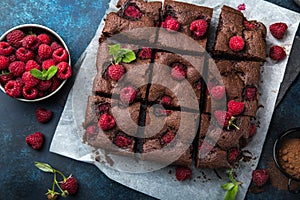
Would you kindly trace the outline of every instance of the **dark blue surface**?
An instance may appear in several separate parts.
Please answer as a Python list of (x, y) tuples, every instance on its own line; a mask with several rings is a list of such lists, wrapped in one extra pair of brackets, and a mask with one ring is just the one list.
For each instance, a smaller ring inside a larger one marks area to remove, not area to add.
[[(72, 84), (71, 80), (61, 91), (49, 99), (38, 103), (28, 103), (20, 102), (11, 98), (0, 92), (0, 144), (1, 148), (0, 153), (1, 160), (0, 161), (1, 172), (0, 177), (0, 199), (46, 199), (44, 194), (51, 186), (52, 176), (39, 171), (34, 166), (34, 161), (46, 162), (66, 173), (71, 173), (78, 178), (80, 186), (79, 193), (71, 199), (154, 199), (121, 185), (109, 179), (93, 165), (75, 161), (49, 152), (50, 143), (64, 106), (67, 94)], [(41, 1), (34, 0), (22, 1), (0, 0), (0, 17), (1, 21), (0, 34), (2, 34), (11, 27), (21, 24), (28, 23), (35, 23), (44, 25), (54, 30), (62, 36), (69, 48), (71, 54), (72, 62), (75, 63), (89, 43), (95, 33), (96, 29), (108, 6), (108, 0), (80, 1), (63, 0)], [(276, 136), (285, 130), (294, 127), (300, 126), (300, 81), (299, 77), (287, 94), (283, 101), (275, 111), (271, 124), (259, 167), (266, 167), (266, 163), (272, 160), (271, 155), (271, 149)], [(266, 187), (267, 192), (256, 195), (248, 193), (246, 199), (285, 199), (300, 198), (300, 196), (291, 195), (286, 191), (280, 191), (274, 188), (270, 184)], [(46, 141), (45, 145), (41, 151), (36, 151), (28, 147), (25, 142), (25, 137), (29, 134), (36, 131), (40, 131), (44, 133), (46, 137)], [(46, 124), (39, 124), (35, 119), (34, 111), (39, 106), (51, 109), (54, 113), (54, 117), (50, 123)], [(295, 11), (300, 12), (300, 8), (290, 0), (280, 1), (273, 0), (272, 2)], [(201, 197), (195, 197), (196, 200)]]

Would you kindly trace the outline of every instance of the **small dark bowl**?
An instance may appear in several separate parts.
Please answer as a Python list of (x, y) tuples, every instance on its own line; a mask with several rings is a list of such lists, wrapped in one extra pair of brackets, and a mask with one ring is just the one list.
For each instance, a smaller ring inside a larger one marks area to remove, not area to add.
[(300, 182), (300, 179), (298, 179), (287, 173), (280, 164), (279, 161), (278, 154), (281, 147), (284, 142), (288, 139), (296, 138), (300, 139), (300, 127), (296, 127), (298, 128), (293, 128), (286, 131), (281, 134), (276, 140), (273, 147), (273, 158), (276, 165), (281, 172), (283, 174), (289, 179), (288, 182), (288, 188), (289, 192), (294, 193), (300, 193), (300, 190), (292, 190), (291, 187), (292, 181), (295, 181)]

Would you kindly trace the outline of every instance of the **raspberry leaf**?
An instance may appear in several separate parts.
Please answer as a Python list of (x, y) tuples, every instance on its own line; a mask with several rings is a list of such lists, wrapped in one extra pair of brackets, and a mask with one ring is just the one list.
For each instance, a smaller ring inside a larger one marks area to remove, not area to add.
[(58, 69), (56, 66), (52, 66), (48, 69), (47, 74), (47, 80), (49, 80), (57, 73)]
[(38, 79), (43, 80), (43, 73), (39, 70), (35, 68), (30, 70), (30, 74), (34, 77)]
[(36, 162), (35, 161), (35, 166), (41, 170), (45, 172), (49, 172), (54, 173), (55, 171), (50, 165), (46, 163)]

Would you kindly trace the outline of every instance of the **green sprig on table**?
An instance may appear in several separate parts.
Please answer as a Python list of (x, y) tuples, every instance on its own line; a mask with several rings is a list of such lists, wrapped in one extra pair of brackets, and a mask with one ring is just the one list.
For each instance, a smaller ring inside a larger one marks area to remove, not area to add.
[(242, 183), (237, 181), (237, 179), (236, 181), (233, 175), (233, 170), (231, 169), (229, 173), (229, 176), (230, 182), (224, 184), (220, 187), (227, 191), (226, 192), (224, 199), (225, 200), (235, 200), (239, 187)]

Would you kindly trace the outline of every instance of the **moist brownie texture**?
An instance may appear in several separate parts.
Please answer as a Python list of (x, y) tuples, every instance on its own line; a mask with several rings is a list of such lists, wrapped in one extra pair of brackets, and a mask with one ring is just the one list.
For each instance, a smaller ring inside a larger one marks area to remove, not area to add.
[[(222, 57), (227, 57), (235, 59), (243, 59), (261, 61), (265, 61), (266, 57), (266, 43), (265, 39), (266, 35), (266, 27), (262, 23), (255, 21), (247, 21), (247, 20), (240, 11), (227, 6), (223, 6), (219, 18), (218, 30), (217, 31), (214, 48), (215, 54)], [(235, 36), (241, 36), (245, 44), (243, 49), (239, 51), (235, 51), (231, 49), (229, 45), (230, 39)]]
[[(211, 59), (209, 65), (207, 83), (208, 87), (208, 91), (206, 95), (206, 102), (204, 111), (208, 113), (212, 113), (219, 109), (226, 109), (227, 103), (231, 100), (244, 103), (245, 107), (242, 115), (254, 117), (256, 116), (256, 112), (258, 108), (258, 89), (260, 74), (261, 63), (253, 61), (242, 61), (220, 60), (215, 60)], [(221, 86), (225, 86), (225, 94), (222, 98), (214, 96), (214, 90)]]

